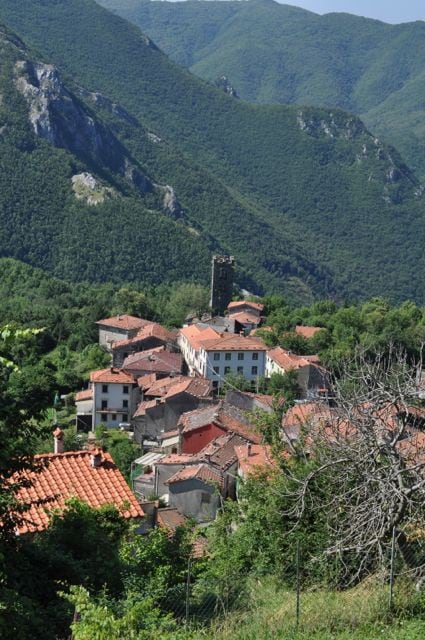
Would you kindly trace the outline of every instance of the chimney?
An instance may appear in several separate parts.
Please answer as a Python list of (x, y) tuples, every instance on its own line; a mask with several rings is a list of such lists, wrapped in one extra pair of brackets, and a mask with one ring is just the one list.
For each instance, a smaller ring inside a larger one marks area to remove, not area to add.
[(54, 453), (56, 454), (60, 454), (64, 452), (64, 433), (58, 426), (53, 433), (54, 439)]
[(247, 454), (249, 458), (252, 454), (252, 446), (250, 442), (247, 446)]
[(92, 452), (90, 459), (91, 466), (94, 468), (99, 468), (102, 464), (102, 451), (99, 447)]

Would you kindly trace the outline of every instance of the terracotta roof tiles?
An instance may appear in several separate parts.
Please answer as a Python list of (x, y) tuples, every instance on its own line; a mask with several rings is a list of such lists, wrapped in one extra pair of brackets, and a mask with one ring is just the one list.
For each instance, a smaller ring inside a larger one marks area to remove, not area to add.
[(86, 389), (88, 390), (83, 390), (76, 393), (75, 398), (75, 402), (78, 402), (92, 399), (93, 395), (93, 393), (92, 389)]
[(184, 392), (196, 397), (201, 398), (206, 398), (210, 396), (212, 391), (212, 384), (209, 380), (202, 378), (188, 378), (187, 380), (183, 380), (178, 384), (171, 387), (165, 397), (168, 398), (176, 395), (180, 393)]
[(152, 337), (156, 338), (165, 342), (174, 342), (176, 339), (176, 335), (157, 323), (149, 323), (138, 331), (138, 333), (133, 337), (125, 340), (115, 341), (112, 346), (113, 350), (125, 347), (129, 345), (144, 341), (146, 339)]
[(243, 444), (244, 445), (235, 446), (235, 451), (238, 461), (239, 467), (246, 476), (258, 470), (265, 467), (272, 467), (276, 465), (271, 455), (271, 448), (267, 445), (261, 445), (255, 444), (251, 445)]
[(90, 372), (90, 381), (97, 383), (116, 383), (131, 384), (135, 382), (135, 380), (133, 376), (119, 369), (111, 368), (100, 370)]
[(196, 479), (208, 483), (217, 483), (221, 485), (222, 481), (222, 476), (221, 474), (205, 464), (200, 464), (181, 469), (168, 479), (165, 484), (171, 484), (192, 479)]
[(207, 351), (266, 351), (267, 347), (261, 338), (251, 337), (246, 337), (234, 334), (221, 334), (218, 338), (214, 339), (204, 340), (201, 343), (201, 347)]
[(152, 372), (171, 373), (173, 372), (180, 373), (182, 368), (183, 360), (181, 353), (173, 353), (165, 350), (164, 345), (155, 349), (151, 349), (147, 351), (137, 352), (126, 357), (123, 363), (122, 368), (127, 371), (137, 370), (141, 370)]
[(310, 356), (306, 357), (295, 354), (280, 347), (276, 347), (267, 351), (267, 357), (273, 361), (284, 370), (297, 369), (313, 364), (317, 364), (319, 360), (318, 356)]
[(241, 312), (230, 313), (229, 316), (232, 320), (235, 320), (241, 324), (253, 324), (257, 325), (263, 320), (260, 316), (250, 313), (247, 311), (239, 311)]
[(108, 318), (97, 321), (96, 324), (108, 327), (116, 328), (126, 330), (132, 330), (141, 328), (150, 324), (153, 322), (133, 316), (125, 314)]
[(111, 456), (107, 453), (101, 453), (102, 458), (100, 466), (94, 468), (91, 464), (92, 451), (80, 451), (59, 454), (46, 454), (35, 456), (35, 461), (44, 461), (49, 464), (38, 473), (28, 472), (22, 475), (31, 482), (30, 488), (20, 488), (16, 495), (19, 501), (31, 506), (24, 514), (24, 521), (18, 528), (18, 534), (30, 533), (46, 529), (49, 525), (50, 519), (49, 512), (53, 510), (63, 510), (67, 499), (73, 497), (77, 498), (96, 508), (109, 504), (113, 505), (119, 509), (125, 518), (138, 518), (144, 515), (141, 508)]
[(241, 300), (243, 301), (234, 301), (230, 302), (227, 308), (230, 310), (236, 309), (242, 307), (247, 307), (252, 309), (261, 313), (264, 309), (264, 305), (263, 304), (245, 300)]

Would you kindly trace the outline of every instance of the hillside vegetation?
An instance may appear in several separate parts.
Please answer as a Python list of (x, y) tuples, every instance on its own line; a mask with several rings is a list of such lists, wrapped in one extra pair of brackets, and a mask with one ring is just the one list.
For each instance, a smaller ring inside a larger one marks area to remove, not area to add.
[(421, 177), (425, 177), (425, 160), (422, 152), (425, 136), (422, 98), (425, 90), (425, 22), (394, 25), (346, 14), (335, 13), (320, 16), (293, 6), (283, 5), (272, 0), (222, 1), (153, 2), (149, 0), (98, 0), (101, 4), (140, 26), (173, 60), (189, 68), (200, 77), (213, 81), (221, 75), (227, 76), (241, 98), (258, 103), (290, 103), (329, 107), (340, 107), (358, 114), (370, 129), (398, 148), (407, 162)]
[[(239, 283), (254, 292), (283, 291), (290, 300), (301, 302), (324, 296), (363, 298), (384, 293), (394, 301), (409, 297), (420, 302), (425, 299), (422, 208), (422, 193), (415, 175), (403, 164), (397, 152), (371, 135), (360, 120), (340, 110), (251, 105), (227, 96), (171, 62), (138, 28), (105, 10), (91, 0), (0, 1), (0, 17), (39, 53), (29, 56), (57, 65), (66, 90), (58, 102), (75, 98), (85, 114), (93, 118), (105, 143), (100, 149), (71, 146), (73, 126), (62, 122), (63, 109), (58, 111), (55, 147), (33, 136), (23, 98), (16, 92), (12, 64), (3, 64), (4, 81), (11, 89), (2, 107), (5, 118), (16, 112), (10, 131), (19, 130), (22, 142), (15, 136), (3, 149), (5, 159), (16, 156), (13, 178), (4, 172), (2, 253), (42, 266), (65, 278), (151, 282), (194, 279), (206, 283), (210, 251), (224, 251), (237, 256)], [(103, 204), (89, 207), (72, 191), (71, 177), (89, 169), (105, 188)], [(180, 206), (174, 210), (164, 209), (162, 198), (167, 184), (173, 188)], [(27, 164), (37, 156), (21, 149), (28, 139), (41, 157), (27, 171)], [(13, 193), (23, 192), (22, 203), (12, 202), (11, 179), (17, 183)], [(106, 197), (112, 188), (120, 197)], [(29, 198), (35, 199), (36, 206), (28, 206)], [(114, 165), (117, 149), (121, 162)], [(34, 175), (41, 170), (43, 182)]]

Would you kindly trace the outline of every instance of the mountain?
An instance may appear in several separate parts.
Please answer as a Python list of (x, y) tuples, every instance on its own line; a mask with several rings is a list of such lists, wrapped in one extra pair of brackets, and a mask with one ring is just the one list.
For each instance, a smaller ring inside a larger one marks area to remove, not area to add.
[(225, 75), (241, 98), (258, 103), (291, 103), (331, 108), (339, 107), (357, 114), (371, 130), (399, 149), (407, 163), (424, 179), (425, 175), (425, 156), (423, 152), (425, 133), (423, 98), (425, 90), (425, 22), (394, 25), (342, 13), (333, 13), (322, 16), (291, 6), (280, 4), (271, 0), (158, 2), (147, 0), (98, 0), (101, 4), (138, 25), (170, 57), (204, 79), (212, 81)]
[[(153, 182), (105, 124), (97, 118), (95, 104), (88, 105), (63, 83), (56, 68), (34, 57), (21, 40), (1, 25), (0, 30), (0, 57), (1, 61), (0, 92), (2, 97), (0, 108), (0, 255), (18, 258), (72, 280), (110, 280), (125, 281), (129, 276), (129, 263), (135, 279), (146, 282), (172, 281), (190, 277), (201, 280), (206, 278), (209, 250), (205, 242), (192, 234), (188, 226), (176, 220), (170, 196), (170, 188)], [(158, 237), (168, 238), (159, 244)]]
[[(168, 59), (141, 30), (89, 0), (0, 0), (0, 18), (31, 46), (30, 67), (24, 67), (24, 80), (34, 87), (28, 89), (22, 80), (16, 85), (16, 63), (21, 61), (23, 44), (18, 44), (10, 64), (2, 60), (2, 74), (13, 98), (1, 106), (10, 119), (15, 112), (21, 138), (0, 145), (7, 170), (4, 181), (6, 204), (0, 209), (3, 226), (0, 253), (42, 266), (65, 278), (136, 280), (146, 282), (189, 278), (206, 282), (211, 251), (232, 252), (238, 260), (238, 283), (257, 293), (279, 291), (298, 303), (322, 296), (363, 298), (383, 294), (396, 301), (407, 297), (425, 301), (423, 199), (420, 183), (394, 150), (368, 131), (359, 119), (339, 109), (248, 104), (197, 78)], [(48, 103), (53, 123), (44, 138), (35, 118), (39, 105), (32, 98), (45, 80), (53, 91), (60, 81), (58, 103), (75, 103), (73, 109)], [(71, 178), (89, 173), (100, 187), (102, 203), (90, 206), (83, 198), (92, 183), (90, 177)], [(87, 133), (77, 138), (81, 127), (73, 122), (81, 109)], [(37, 150), (40, 160), (25, 151), (27, 141)], [(25, 196), (16, 206), (13, 199), (24, 185)], [(15, 154), (19, 164), (7, 165), (9, 154)], [(89, 119), (93, 120), (97, 134), (91, 137)], [(26, 163), (32, 159), (30, 176), (26, 178)], [(25, 180), (14, 167), (22, 164)], [(14, 197), (8, 182), (14, 179)]]

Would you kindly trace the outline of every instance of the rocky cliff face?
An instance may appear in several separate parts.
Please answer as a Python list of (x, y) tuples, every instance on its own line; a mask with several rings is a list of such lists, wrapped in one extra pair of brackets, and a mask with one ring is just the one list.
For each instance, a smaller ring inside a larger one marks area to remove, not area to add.
[[(162, 202), (163, 209), (174, 218), (182, 218), (182, 210), (172, 187), (155, 184), (132, 159), (125, 148), (108, 128), (86, 107), (85, 103), (65, 87), (55, 66), (21, 59), (15, 65), (15, 86), (25, 98), (29, 107), (29, 118), (36, 135), (48, 141), (56, 147), (63, 148), (77, 156), (94, 169), (105, 168), (123, 177), (142, 194), (153, 192), (158, 194)], [(93, 93), (80, 89), (80, 96), (90, 100), (97, 106), (106, 109), (115, 116), (133, 125), (135, 119), (118, 105), (110, 101), (99, 93)], [(110, 196), (113, 191), (105, 187), (101, 187), (101, 195), (93, 195), (90, 189), (80, 189), (81, 179), (72, 183), (76, 197), (84, 197), (88, 204), (95, 204)], [(85, 174), (96, 180), (91, 174)]]
[[(374, 165), (374, 171), (369, 174), (369, 182), (373, 181), (382, 183), (382, 198), (389, 203), (398, 203), (401, 198), (401, 188), (412, 189), (417, 197), (421, 197), (421, 191), (419, 183), (412, 171), (402, 162), (393, 149), (371, 134), (360, 119), (356, 116), (351, 116), (341, 111), (327, 112), (307, 108), (298, 110), (296, 117), (299, 129), (308, 135), (317, 138), (326, 138), (334, 140), (346, 140), (352, 142), (351, 151), (353, 164), (366, 164), (372, 160)], [(376, 160), (379, 164), (377, 169)]]

